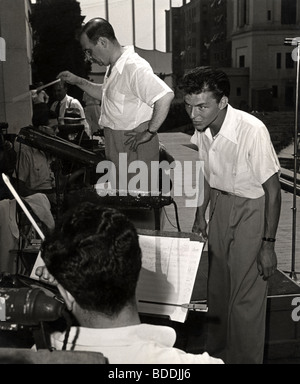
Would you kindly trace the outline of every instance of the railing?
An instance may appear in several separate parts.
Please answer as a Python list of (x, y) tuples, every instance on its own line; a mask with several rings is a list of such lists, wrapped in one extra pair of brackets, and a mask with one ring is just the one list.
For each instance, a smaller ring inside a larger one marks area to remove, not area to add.
[[(283, 170), (280, 176), (280, 181), (282, 189), (290, 193), (294, 193), (294, 176), (285, 172), (285, 170)], [(299, 176), (297, 180), (296, 191), (297, 196), (300, 196), (300, 173)]]

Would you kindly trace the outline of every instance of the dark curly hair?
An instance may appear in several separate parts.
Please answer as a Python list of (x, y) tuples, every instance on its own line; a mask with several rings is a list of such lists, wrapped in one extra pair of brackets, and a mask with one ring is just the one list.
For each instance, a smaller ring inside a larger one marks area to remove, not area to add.
[(94, 203), (86, 202), (80, 204), (66, 214), (50, 236), (45, 239), (42, 249), (42, 257), (48, 270), (65, 289), (70, 292), (77, 302), (83, 309), (105, 313), (109, 316), (115, 316), (128, 303), (135, 299), (135, 291), (141, 267), (141, 251), (136, 230), (134, 226), (126, 216), (114, 209), (105, 208)]

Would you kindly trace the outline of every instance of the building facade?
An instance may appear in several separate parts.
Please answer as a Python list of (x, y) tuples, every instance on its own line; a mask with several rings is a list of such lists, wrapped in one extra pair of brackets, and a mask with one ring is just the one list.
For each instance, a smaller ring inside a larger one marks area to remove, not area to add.
[[(167, 29), (167, 43), (172, 44), (169, 49), (173, 49), (173, 72), (180, 75), (192, 68), (201, 65), (209, 65), (224, 69), (230, 77), (232, 87), (231, 102), (234, 106), (247, 110), (292, 110), (294, 106), (296, 83), (296, 63), (292, 55), (294, 47), (284, 45), (285, 38), (297, 38), (300, 33), (300, 0), (192, 0), (188, 3), (178, 8), (174, 8), (166, 15), (168, 23), (172, 28)], [(180, 61), (177, 52), (181, 52)], [(171, 40), (170, 33), (175, 37)]]
[(232, 68), (249, 68), (249, 100), (254, 110), (288, 110), (294, 108), (296, 77), (296, 63), (293, 59), (292, 54), (294, 47), (284, 45), (285, 37), (293, 38), (300, 35), (300, 0), (233, 0), (233, 22), (231, 39), (232, 43)]

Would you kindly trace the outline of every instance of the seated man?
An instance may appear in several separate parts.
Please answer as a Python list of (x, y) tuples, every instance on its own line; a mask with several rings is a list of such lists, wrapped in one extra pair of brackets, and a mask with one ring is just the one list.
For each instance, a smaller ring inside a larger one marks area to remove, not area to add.
[[(14, 179), (13, 182), (16, 189), (19, 194), (24, 197), (37, 193), (41, 193), (46, 194), (52, 206), (56, 206), (55, 176), (51, 166), (52, 162), (55, 160), (54, 156), (41, 150), (28, 145), (21, 144), (16, 140), (15, 149), (17, 153), (16, 169), (13, 175)], [(34, 110), (32, 121), (33, 126), (31, 128), (35, 129), (40, 132), (52, 135), (56, 134), (56, 127), (57, 123), (56, 119), (51, 119), (48, 107), (45, 103), (40, 103)]]
[(62, 296), (67, 306), (78, 322), (79, 326), (72, 326), (69, 333), (54, 332), (51, 336), (51, 344), (56, 349), (79, 350), (84, 351), (101, 352), (108, 360), (110, 364), (219, 364), (223, 361), (211, 357), (206, 353), (196, 355), (187, 353), (173, 347), (177, 336), (173, 329), (165, 326), (157, 326), (146, 324), (141, 324), (137, 309), (136, 296), (136, 289), (140, 271), (142, 256), (136, 229), (126, 216), (113, 209), (105, 208), (89, 202), (85, 202), (76, 207), (62, 218), (62, 222), (57, 226), (51, 236), (47, 236), (42, 248), (42, 257), (46, 266), (37, 268), (36, 275), (51, 282), (55, 281)]

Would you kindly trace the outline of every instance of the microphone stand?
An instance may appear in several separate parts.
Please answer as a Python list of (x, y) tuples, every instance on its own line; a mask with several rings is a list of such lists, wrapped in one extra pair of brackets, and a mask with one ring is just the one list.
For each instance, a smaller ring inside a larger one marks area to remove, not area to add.
[(296, 243), (296, 235), (297, 213), (297, 184), (298, 162), (298, 125), (299, 103), (299, 88), (300, 66), (300, 38), (285, 38), (285, 45), (297, 46), (297, 64), (296, 87), (296, 95), (295, 118), (294, 141), (294, 180), (293, 203), (293, 209), (292, 207), (293, 215), (292, 238), (292, 261), (290, 275), (291, 279), (297, 282), (297, 274), (299, 274), (295, 271)]

